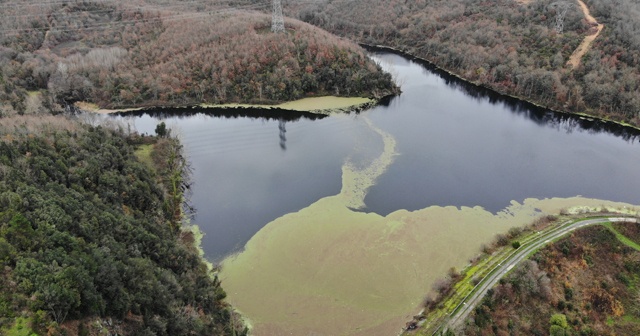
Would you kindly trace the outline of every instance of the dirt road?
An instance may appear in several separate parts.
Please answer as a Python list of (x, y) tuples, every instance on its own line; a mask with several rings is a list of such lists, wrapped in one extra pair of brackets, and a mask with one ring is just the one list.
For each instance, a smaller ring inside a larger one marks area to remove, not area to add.
[(590, 48), (592, 43), (598, 36), (604, 27), (604, 25), (597, 22), (595, 18), (590, 15), (590, 11), (586, 5), (582, 0), (578, 0), (579, 5), (585, 16), (589, 24), (595, 25), (596, 31), (585, 37), (583, 41), (573, 53), (567, 62), (567, 65), (570, 65), (573, 69), (579, 66), (582, 58)]

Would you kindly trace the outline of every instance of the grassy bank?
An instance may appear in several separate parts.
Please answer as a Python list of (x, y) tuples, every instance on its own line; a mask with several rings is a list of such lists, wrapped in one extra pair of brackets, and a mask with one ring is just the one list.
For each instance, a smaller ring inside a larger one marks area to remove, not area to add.
[[(224, 104), (207, 104), (205, 103), (193, 106), (184, 106), (184, 109), (198, 109), (207, 110), (230, 109), (249, 109), (268, 110), (273, 109), (302, 112), (308, 112), (318, 114), (327, 114), (352, 111), (359, 111), (376, 105), (381, 99), (357, 97), (347, 97), (326, 96), (320, 97), (305, 98), (273, 105), (232, 103)], [(155, 107), (138, 107), (123, 109), (103, 109), (94, 104), (83, 102), (78, 102), (74, 105), (81, 110), (101, 114), (107, 114), (127, 112), (136, 112), (144, 110), (153, 110)]]

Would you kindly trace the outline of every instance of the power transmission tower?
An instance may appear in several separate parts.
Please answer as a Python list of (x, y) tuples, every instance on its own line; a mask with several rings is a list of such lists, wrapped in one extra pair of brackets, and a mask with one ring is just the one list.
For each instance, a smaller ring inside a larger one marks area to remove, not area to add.
[(281, 0), (273, 0), (272, 28), (271, 26), (271, 28), (272, 32), (277, 33), (283, 32), (285, 31), (284, 24), (284, 20), (282, 10)]
[(549, 6), (553, 8), (556, 10), (556, 22), (555, 29), (558, 34), (562, 34), (564, 25), (564, 20), (568, 11), (569, 8), (573, 6), (573, 4), (565, 1), (561, 1), (550, 4), (552, 5)]

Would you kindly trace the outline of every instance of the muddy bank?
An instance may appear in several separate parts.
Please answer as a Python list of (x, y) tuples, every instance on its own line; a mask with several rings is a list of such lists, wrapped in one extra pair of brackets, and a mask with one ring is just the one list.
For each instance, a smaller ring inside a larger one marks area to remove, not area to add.
[(247, 104), (238, 103), (222, 104), (201, 104), (193, 106), (173, 107), (137, 107), (121, 109), (103, 109), (94, 104), (83, 102), (74, 103), (75, 107), (83, 111), (91, 112), (101, 114), (111, 114), (136, 113), (159, 110), (184, 111), (192, 110), (221, 111), (247, 110), (262, 111), (263, 113), (280, 112), (306, 112), (316, 114), (323, 114), (327, 115), (333, 113), (356, 111), (360, 111), (372, 107), (385, 100), (387, 97), (378, 100), (369, 98), (357, 97), (347, 97), (326, 96), (322, 97), (305, 98), (275, 105)]

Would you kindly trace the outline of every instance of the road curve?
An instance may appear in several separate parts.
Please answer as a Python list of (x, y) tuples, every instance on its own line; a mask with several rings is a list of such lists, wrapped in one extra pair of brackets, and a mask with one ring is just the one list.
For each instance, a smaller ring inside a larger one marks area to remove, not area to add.
[(460, 308), (443, 326), (442, 330), (455, 330), (465, 321), (469, 314), (484, 297), (489, 289), (493, 287), (504, 275), (516, 265), (523, 260), (532, 252), (560, 237), (575, 230), (586, 226), (611, 222), (634, 222), (638, 223), (638, 219), (631, 217), (610, 217), (608, 218), (587, 219), (579, 221), (557, 230), (553, 230), (536, 238), (532, 241), (524, 244), (491, 272), (480, 283), (473, 293), (462, 302)]

